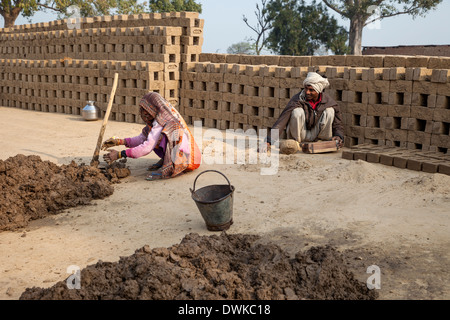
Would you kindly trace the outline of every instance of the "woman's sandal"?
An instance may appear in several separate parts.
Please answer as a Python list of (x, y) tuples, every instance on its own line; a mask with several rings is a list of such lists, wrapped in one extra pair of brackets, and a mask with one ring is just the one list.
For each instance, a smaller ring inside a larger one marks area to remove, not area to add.
[(162, 167), (163, 165), (163, 160), (161, 160), (156, 163), (152, 165), (147, 168), (147, 171), (155, 171)]
[(162, 173), (156, 172), (154, 173), (152, 173), (148, 176), (147, 176), (146, 180), (149, 181), (160, 180), (165, 178), (162, 177)]

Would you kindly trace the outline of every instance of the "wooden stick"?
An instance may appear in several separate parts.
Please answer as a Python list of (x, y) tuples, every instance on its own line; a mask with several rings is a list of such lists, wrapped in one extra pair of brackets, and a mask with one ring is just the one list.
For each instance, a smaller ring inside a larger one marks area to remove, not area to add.
[(93, 166), (97, 167), (99, 163), (99, 156), (101, 145), (102, 145), (103, 137), (110, 114), (112, 107), (118, 82), (118, 73), (115, 73), (114, 79), (113, 86), (109, 100), (108, 106), (105, 115), (103, 119), (103, 122), (98, 139), (96, 148), (90, 165)]

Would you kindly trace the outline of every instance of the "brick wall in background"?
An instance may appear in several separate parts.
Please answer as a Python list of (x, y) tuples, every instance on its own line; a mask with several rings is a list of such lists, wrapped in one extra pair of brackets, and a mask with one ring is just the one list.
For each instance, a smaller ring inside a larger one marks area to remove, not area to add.
[(408, 55), (412, 56), (416, 55), (427, 56), (443, 56), (450, 57), (450, 45), (415, 45), (409, 46), (406, 45), (402, 46), (380, 47), (363, 47), (362, 54), (365, 55)]

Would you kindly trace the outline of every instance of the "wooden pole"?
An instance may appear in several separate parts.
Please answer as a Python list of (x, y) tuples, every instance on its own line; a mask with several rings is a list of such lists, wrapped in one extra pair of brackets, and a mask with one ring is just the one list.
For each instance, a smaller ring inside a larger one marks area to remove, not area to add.
[(96, 148), (90, 165), (93, 166), (97, 167), (99, 163), (99, 155), (101, 146), (103, 141), (103, 137), (110, 114), (112, 107), (118, 82), (118, 73), (115, 73), (113, 85), (109, 100), (109, 101), (105, 115), (103, 119), (103, 122), (99, 135)]

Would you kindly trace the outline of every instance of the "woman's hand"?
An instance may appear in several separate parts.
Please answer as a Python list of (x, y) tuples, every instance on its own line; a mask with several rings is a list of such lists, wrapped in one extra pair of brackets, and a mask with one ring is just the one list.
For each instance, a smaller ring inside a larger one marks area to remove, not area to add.
[(125, 145), (124, 144), (124, 140), (122, 139), (117, 138), (114, 136), (108, 139), (109, 140), (104, 141), (101, 147), (101, 148), (103, 151), (115, 146)]
[(115, 150), (112, 150), (112, 151), (106, 154), (104, 154), (103, 159), (109, 164), (115, 161), (119, 158), (119, 152)]

